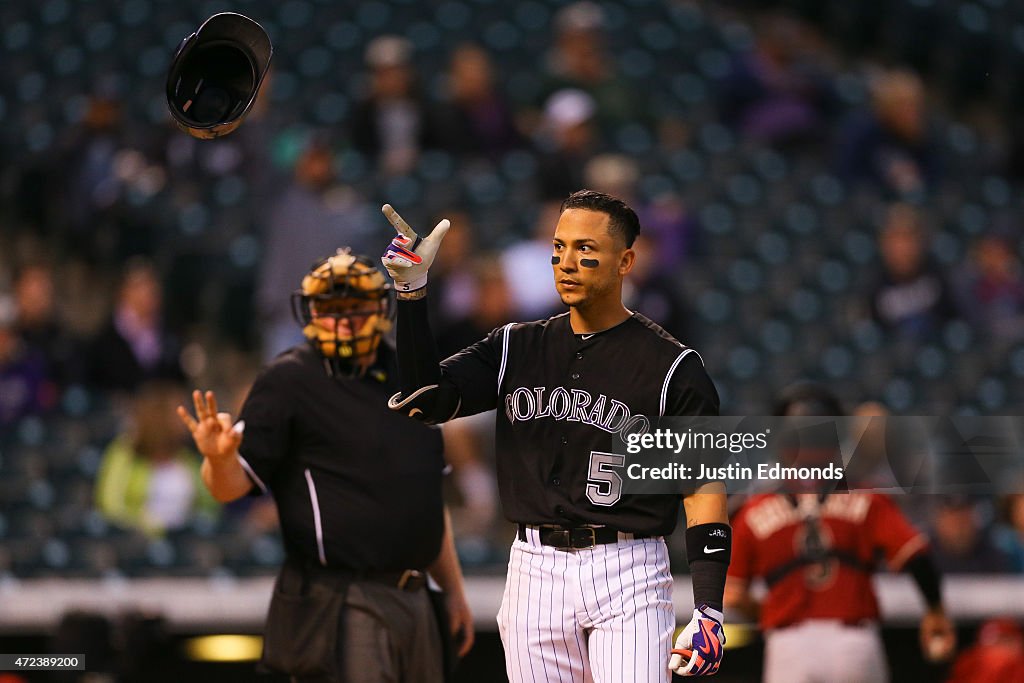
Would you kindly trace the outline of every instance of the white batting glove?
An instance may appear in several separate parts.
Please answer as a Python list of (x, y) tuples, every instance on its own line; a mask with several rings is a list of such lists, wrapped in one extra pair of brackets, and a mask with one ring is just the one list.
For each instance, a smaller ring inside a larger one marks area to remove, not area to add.
[(426, 286), (428, 270), (434, 259), (441, 242), (450, 227), (450, 221), (446, 219), (441, 220), (426, 238), (421, 239), (416, 233), (394, 209), (390, 204), (384, 204), (381, 210), (383, 214), (395, 228), (398, 234), (392, 240), (381, 259), (384, 266), (394, 280), (396, 289), (401, 292), (411, 292)]
[(721, 663), (726, 639), (723, 627), (724, 615), (719, 611), (704, 605), (694, 610), (692, 619), (680, 633), (676, 640), (669, 663), (669, 669), (680, 676), (708, 676), (716, 673)]

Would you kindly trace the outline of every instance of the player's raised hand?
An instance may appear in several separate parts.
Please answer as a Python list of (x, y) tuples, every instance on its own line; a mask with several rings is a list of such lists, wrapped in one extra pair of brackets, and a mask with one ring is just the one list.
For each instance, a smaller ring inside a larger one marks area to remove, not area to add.
[(196, 416), (194, 419), (182, 405), (177, 406), (177, 413), (192, 435), (197, 448), (204, 457), (214, 462), (225, 460), (234, 456), (242, 441), (244, 421), (232, 426), (230, 413), (218, 412), (216, 399), (213, 391), (207, 391), (205, 395), (197, 389), (192, 393)]
[(694, 610), (692, 619), (676, 639), (669, 663), (669, 669), (680, 676), (708, 676), (717, 673), (724, 651), (725, 638), (722, 613), (705, 605)]
[(397, 290), (401, 292), (411, 292), (426, 286), (428, 270), (434, 259), (441, 242), (450, 227), (448, 219), (441, 220), (427, 237), (421, 239), (417, 234), (389, 203), (382, 206), (382, 213), (397, 231), (396, 235), (388, 246), (381, 260), (383, 264), (393, 279)]

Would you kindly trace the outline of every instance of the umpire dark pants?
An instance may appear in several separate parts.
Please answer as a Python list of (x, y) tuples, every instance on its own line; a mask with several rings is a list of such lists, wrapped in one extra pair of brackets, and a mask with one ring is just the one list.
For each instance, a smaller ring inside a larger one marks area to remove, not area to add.
[(293, 683), (443, 683), (443, 650), (437, 620), (425, 587), (410, 590), (372, 580), (338, 578), (333, 576), (292, 571), (286, 566), (279, 579), (279, 589), (293, 595), (301, 591), (321, 605), (338, 600), (336, 644), (334, 651), (333, 674), (292, 677)]

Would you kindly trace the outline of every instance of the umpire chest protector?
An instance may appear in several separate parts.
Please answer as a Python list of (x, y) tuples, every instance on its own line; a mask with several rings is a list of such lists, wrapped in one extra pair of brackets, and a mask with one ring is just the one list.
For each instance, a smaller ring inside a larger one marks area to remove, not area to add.
[[(697, 353), (681, 344), (644, 316), (635, 314), (617, 326), (596, 334), (575, 335), (570, 327), (568, 313), (545, 321), (508, 325), (493, 332), (483, 343), (491, 345), (498, 368), (497, 403), (497, 461), (499, 488), (505, 513), (512, 521), (529, 524), (603, 524), (623, 531), (656, 535), (670, 533), (678, 516), (679, 496), (624, 496), (609, 470), (624, 476), (613, 446), (616, 437), (650, 431), (652, 418), (687, 410), (717, 414), (717, 398)], [(450, 367), (458, 385), (458, 367)], [(680, 404), (683, 396), (688, 396), (689, 407)], [(457, 356), (445, 363), (446, 373)]]

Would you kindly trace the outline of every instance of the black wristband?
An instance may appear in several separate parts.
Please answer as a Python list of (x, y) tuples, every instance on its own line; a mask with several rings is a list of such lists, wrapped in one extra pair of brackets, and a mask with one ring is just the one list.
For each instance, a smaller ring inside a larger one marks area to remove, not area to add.
[(719, 611), (723, 611), (723, 597), (727, 571), (731, 556), (731, 526), (720, 523), (707, 523), (688, 528), (685, 535), (688, 560), (693, 588), (694, 605), (699, 606), (704, 604)]
[(697, 560), (704, 560), (721, 563), (728, 565), (731, 559), (731, 528), (728, 524), (718, 523), (706, 523), (687, 528), (685, 536), (687, 555), (690, 564)]
[(922, 552), (908, 560), (903, 569), (912, 576), (929, 608), (938, 608), (942, 607), (941, 592), (941, 578), (935, 565), (927, 552)]

